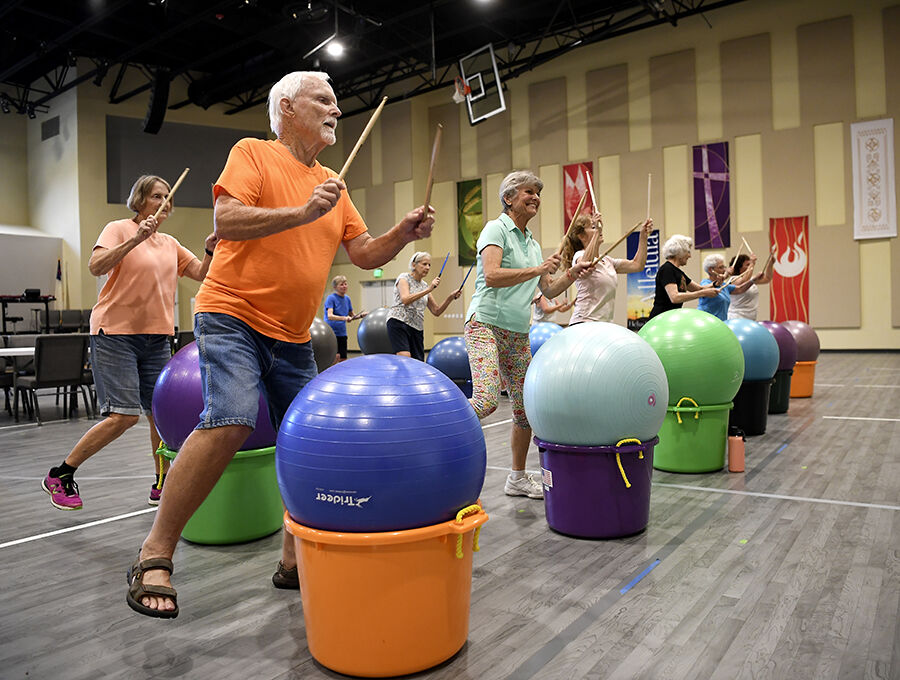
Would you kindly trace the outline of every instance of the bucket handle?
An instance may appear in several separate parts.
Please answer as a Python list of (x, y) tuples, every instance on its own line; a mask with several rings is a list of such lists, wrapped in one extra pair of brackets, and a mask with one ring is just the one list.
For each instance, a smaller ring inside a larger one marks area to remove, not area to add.
[[(684, 396), (676, 403), (676, 408), (679, 408), (684, 401), (689, 401), (695, 408), (699, 408), (698, 403), (690, 397)], [(678, 424), (682, 424), (682, 420), (680, 412), (676, 411), (676, 416)], [(694, 413), (694, 419), (699, 419), (699, 411)]]
[[(619, 451), (616, 451), (616, 460), (618, 468), (625, 484), (626, 488), (631, 488), (631, 484), (627, 477), (622, 465)], [(639, 445), (643, 444), (638, 438), (625, 438), (616, 443), (617, 448), (626, 443), (635, 443)], [(639, 459), (643, 459), (643, 450), (639, 450)]]
[[(455, 521), (457, 524), (461, 524), (464, 517), (478, 513), (483, 512), (482, 507), (478, 504), (474, 504), (463, 508), (457, 513)], [(456, 549), (455, 555), (457, 559), (463, 559), (463, 550), (462, 548), (463, 534), (457, 534)], [(475, 528), (473, 538), (473, 552), (478, 552), (480, 549), (479, 542), (480, 526)]]

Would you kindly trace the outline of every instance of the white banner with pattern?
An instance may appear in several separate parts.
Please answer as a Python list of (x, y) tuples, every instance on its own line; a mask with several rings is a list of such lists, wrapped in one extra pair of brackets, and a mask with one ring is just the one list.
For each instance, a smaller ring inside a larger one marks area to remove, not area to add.
[(854, 239), (865, 239), (897, 237), (897, 213), (896, 206), (893, 128), (893, 118), (851, 124), (854, 215)]

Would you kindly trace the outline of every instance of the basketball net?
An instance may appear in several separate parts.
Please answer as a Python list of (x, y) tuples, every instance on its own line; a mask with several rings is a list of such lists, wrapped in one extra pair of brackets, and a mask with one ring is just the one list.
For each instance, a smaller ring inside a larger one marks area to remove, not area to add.
[(454, 83), (455, 87), (452, 99), (455, 103), (460, 104), (466, 100), (467, 95), (471, 93), (471, 89), (460, 76), (456, 76)]

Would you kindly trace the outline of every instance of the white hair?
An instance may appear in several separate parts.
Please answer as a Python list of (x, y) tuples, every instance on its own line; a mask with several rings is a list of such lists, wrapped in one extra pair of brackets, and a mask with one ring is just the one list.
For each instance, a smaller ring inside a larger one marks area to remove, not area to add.
[(670, 237), (664, 244), (662, 250), (663, 258), (667, 260), (673, 257), (685, 255), (689, 253), (693, 245), (693, 240), (689, 237), (677, 234)]
[(502, 181), (499, 190), (499, 196), (504, 212), (508, 210), (509, 206), (506, 199), (515, 195), (521, 186), (535, 186), (540, 193), (544, 186), (542, 180), (533, 173), (527, 170), (521, 171), (514, 171), (508, 174)]
[(725, 262), (724, 257), (719, 254), (710, 254), (705, 257), (702, 266), (704, 271), (708, 273), (715, 267), (719, 264), (724, 264)]
[(409, 268), (411, 272), (417, 263), (425, 257), (430, 257), (430, 253), (426, 251), (416, 251), (412, 256), (409, 263)]
[(282, 113), (279, 102), (283, 99), (293, 100), (301, 90), (306, 78), (313, 77), (328, 83), (330, 79), (329, 74), (319, 71), (296, 71), (287, 74), (271, 87), (268, 97), (268, 115), (272, 131), (277, 137), (281, 137), (282, 125)]

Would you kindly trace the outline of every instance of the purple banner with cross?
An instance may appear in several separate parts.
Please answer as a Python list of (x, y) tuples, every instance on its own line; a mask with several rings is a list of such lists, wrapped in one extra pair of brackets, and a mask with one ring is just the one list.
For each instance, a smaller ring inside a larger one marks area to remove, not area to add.
[(730, 179), (727, 141), (718, 143), (693, 146), (694, 227), (694, 241), (696, 249), (715, 249), (730, 247)]

